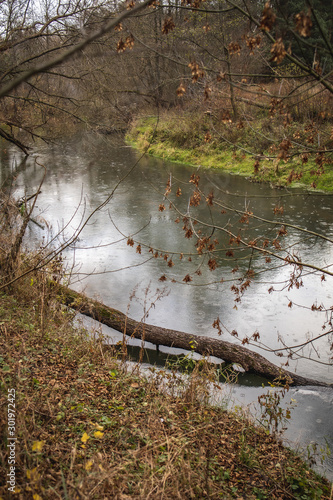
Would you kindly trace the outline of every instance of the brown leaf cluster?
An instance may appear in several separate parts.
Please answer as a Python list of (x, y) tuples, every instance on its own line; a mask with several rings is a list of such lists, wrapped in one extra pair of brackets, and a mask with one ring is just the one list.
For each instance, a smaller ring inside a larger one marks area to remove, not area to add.
[(162, 28), (162, 34), (168, 35), (167, 34), (170, 32), (175, 28), (175, 24), (172, 16), (168, 16), (170, 17), (165, 18)]
[(276, 40), (271, 49), (272, 58), (269, 60), (278, 64), (280, 64), (286, 56), (287, 52), (284, 45), (282, 38), (280, 38)]
[(197, 188), (199, 184), (200, 176), (198, 175), (196, 175), (193, 173), (190, 178), (190, 181), (189, 182), (194, 184)]
[(208, 262), (208, 266), (211, 272), (212, 271), (213, 271), (217, 269), (218, 265), (215, 259), (214, 258), (210, 258)]
[(166, 185), (166, 189), (164, 195), (165, 196), (166, 196), (171, 193), (171, 183), (170, 176), (169, 178)]
[(278, 156), (279, 161), (281, 159), (285, 161), (285, 162), (288, 160), (289, 156), (288, 152), (292, 145), (291, 141), (289, 139), (285, 138), (279, 145), (280, 150)]
[(275, 22), (276, 18), (276, 14), (273, 11), (270, 6), (270, 2), (268, 0), (265, 5), (262, 14), (260, 25), (260, 29), (264, 30), (265, 31), (271, 31)]
[(191, 70), (192, 77), (192, 81), (193, 83), (197, 82), (199, 78), (202, 78), (205, 74), (205, 72), (201, 69), (196, 61), (194, 61), (190, 63), (189, 62), (188, 66)]
[(206, 143), (212, 142), (211, 141), (212, 137), (209, 131), (206, 133), (206, 134), (204, 139)]
[(303, 177), (303, 173), (302, 171), (296, 172), (292, 169), (287, 179), (287, 184), (291, 184), (291, 182), (295, 181), (299, 181)]
[(309, 37), (311, 33), (312, 23), (310, 9), (306, 15), (303, 11), (295, 15), (295, 27), (297, 32), (303, 37)]
[(261, 42), (261, 38), (260, 34), (259, 34), (254, 37), (248, 36), (245, 40), (246, 44), (249, 49), (250, 53), (250, 55), (254, 55), (254, 50), (260, 46)]
[(217, 329), (217, 331), (218, 335), (222, 335), (223, 332), (221, 326), (221, 322), (219, 317), (218, 316), (216, 320), (214, 320), (213, 325), (212, 323), (213, 328)]
[(183, 83), (180, 83), (180, 84), (176, 91), (178, 97), (182, 97), (186, 92), (186, 89)]
[(239, 43), (237, 42), (230, 42), (228, 46), (228, 50), (230, 55), (237, 55), (239, 56), (241, 51), (241, 47)]
[(213, 205), (214, 195), (213, 191), (211, 191), (206, 198), (206, 203), (210, 206), (212, 206)]
[(197, 190), (195, 190), (192, 195), (190, 199), (190, 206), (191, 206), (195, 207), (199, 205), (201, 200), (201, 195), (199, 191)]
[(134, 38), (132, 34), (130, 34), (125, 40), (125, 42), (121, 37), (117, 44), (117, 49), (116, 49), (118, 53), (122, 53), (123, 52), (127, 49), (132, 50), (132, 49), (134, 45)]

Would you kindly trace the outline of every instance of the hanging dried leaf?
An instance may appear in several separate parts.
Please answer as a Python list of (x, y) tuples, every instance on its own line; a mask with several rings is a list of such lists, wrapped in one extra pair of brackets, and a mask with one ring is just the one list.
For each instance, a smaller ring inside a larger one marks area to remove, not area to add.
[(286, 56), (287, 52), (285, 49), (284, 42), (283, 44), (282, 38), (279, 38), (274, 44), (271, 50), (272, 57), (271, 57), (270, 61), (275, 62), (278, 64), (280, 64)]
[(209, 143), (211, 141), (212, 137), (209, 131), (206, 133), (206, 134), (204, 139), (206, 143)]
[(299, 34), (304, 37), (309, 37), (311, 33), (312, 23), (310, 9), (306, 15), (303, 11), (295, 15), (295, 27)]
[(285, 162), (287, 161), (289, 157), (288, 152), (290, 148), (292, 145), (291, 141), (288, 139), (283, 139), (283, 140), (279, 145), (280, 151), (277, 157), (279, 160), (281, 159), (285, 161)]
[(216, 261), (216, 260), (211, 258), (210, 260), (209, 258), (208, 264), (210, 271), (215, 271), (218, 266), (217, 262)]
[(176, 92), (178, 97), (182, 97), (186, 92), (186, 89), (183, 83), (180, 83), (179, 87), (178, 87)]
[(254, 331), (256, 332), (252, 335), (252, 337), (254, 341), (258, 341), (260, 339), (260, 335), (258, 331)]
[(196, 190), (197, 191), (194, 191), (190, 199), (190, 206), (194, 206), (195, 207), (199, 205), (201, 200), (201, 196), (200, 192)]
[(126, 39), (125, 44), (125, 48), (127, 48), (131, 50), (133, 48), (134, 44), (134, 38), (132, 34), (130, 34)]
[(122, 38), (118, 41), (117, 45), (117, 49), (116, 49), (118, 53), (121, 53), (125, 51), (126, 49), (125, 43), (122, 39)]
[(206, 203), (210, 206), (214, 205), (213, 204), (214, 195), (213, 191), (211, 191), (206, 198)]
[(260, 46), (261, 42), (261, 37), (259, 33), (257, 36), (253, 37), (247, 37), (245, 41), (246, 41), (246, 44), (250, 51), (250, 56), (254, 55), (254, 50)]
[(189, 239), (193, 236), (193, 230), (191, 228), (187, 228), (185, 232), (185, 236), (188, 240)]
[(200, 176), (198, 175), (196, 175), (193, 173), (190, 178), (190, 181), (189, 182), (194, 184), (197, 188), (199, 184)]
[(157, 0), (153, 0), (151, 4), (150, 3), (149, 7), (155, 10), (160, 4), (161, 3)]
[(192, 81), (193, 83), (197, 82), (199, 78), (201, 78), (205, 75), (204, 71), (199, 68), (199, 66), (196, 61), (190, 62), (188, 66), (190, 67), (192, 75)]
[(175, 24), (173, 20), (172, 16), (165, 18), (162, 28), (162, 34), (164, 34), (166, 35), (175, 28)]
[(171, 181), (170, 176), (169, 178), (166, 185), (166, 190), (164, 194), (164, 196), (166, 196), (171, 193)]
[(270, 6), (270, 2), (268, 0), (265, 5), (263, 11), (260, 24), (260, 29), (261, 29), (265, 31), (271, 31), (276, 19), (276, 16)]
[(205, 101), (209, 99), (210, 97), (211, 92), (211, 88), (207, 85), (206, 84), (204, 91), (204, 95)]
[(212, 326), (217, 329), (218, 335), (222, 335), (221, 321), (220, 320), (218, 316), (217, 319), (213, 322)]
[(228, 50), (230, 55), (234, 55), (235, 54), (239, 56), (240, 55), (241, 47), (239, 43), (237, 42), (230, 42), (228, 46)]

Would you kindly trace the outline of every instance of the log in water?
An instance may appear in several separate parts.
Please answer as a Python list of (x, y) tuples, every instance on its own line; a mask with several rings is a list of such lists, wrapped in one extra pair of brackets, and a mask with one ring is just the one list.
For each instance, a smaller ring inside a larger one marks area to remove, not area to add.
[(160, 327), (136, 321), (130, 318), (123, 313), (100, 302), (89, 298), (65, 286), (59, 285), (59, 298), (63, 304), (112, 328), (131, 337), (137, 338), (157, 345), (161, 345), (193, 351), (199, 354), (215, 356), (227, 362), (240, 364), (246, 372), (262, 376), (269, 380), (281, 385), (298, 386), (310, 385), (315, 386), (332, 386), (332, 385), (297, 375), (273, 364), (261, 355), (242, 346), (219, 339), (196, 335)]

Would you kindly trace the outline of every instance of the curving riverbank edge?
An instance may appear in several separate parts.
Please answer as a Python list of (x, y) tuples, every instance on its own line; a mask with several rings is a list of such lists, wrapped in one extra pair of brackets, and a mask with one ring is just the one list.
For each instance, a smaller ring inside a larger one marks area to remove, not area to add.
[(280, 160), (268, 153), (257, 155), (251, 155), (248, 150), (240, 145), (233, 145), (222, 138), (206, 141), (204, 128), (201, 133), (191, 134), (186, 124), (182, 125), (182, 121), (175, 118), (163, 118), (156, 116), (149, 116), (135, 119), (129, 129), (125, 137), (127, 143), (139, 151), (164, 160), (192, 166), (196, 168), (217, 169), (231, 174), (245, 176), (250, 182), (267, 183), (273, 188), (302, 188), (314, 193), (318, 191), (329, 194), (333, 194), (333, 168), (332, 163), (325, 166), (325, 171), (319, 175), (315, 173), (318, 169), (314, 158), (303, 164), (299, 155), (291, 156), (287, 162)]

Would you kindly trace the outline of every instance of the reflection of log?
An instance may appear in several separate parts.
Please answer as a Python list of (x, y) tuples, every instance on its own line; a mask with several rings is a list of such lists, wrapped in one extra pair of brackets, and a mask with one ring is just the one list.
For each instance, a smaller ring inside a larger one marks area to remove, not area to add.
[(125, 332), (129, 336), (145, 340), (154, 344), (174, 347), (196, 352), (203, 355), (213, 355), (227, 362), (236, 363), (242, 366), (246, 372), (262, 376), (269, 380), (279, 380), (281, 384), (286, 382), (290, 385), (302, 385), (331, 386), (333, 385), (303, 377), (278, 367), (260, 355), (242, 346), (218, 339), (190, 334), (138, 322), (127, 317), (121, 312), (89, 298), (64, 286), (59, 286), (59, 293), (62, 303), (120, 332)]

